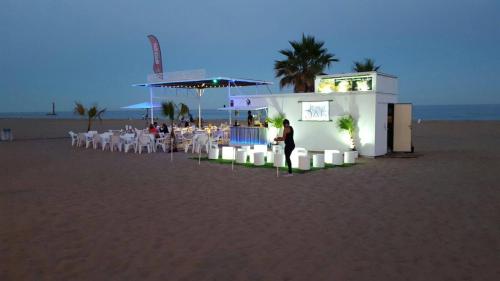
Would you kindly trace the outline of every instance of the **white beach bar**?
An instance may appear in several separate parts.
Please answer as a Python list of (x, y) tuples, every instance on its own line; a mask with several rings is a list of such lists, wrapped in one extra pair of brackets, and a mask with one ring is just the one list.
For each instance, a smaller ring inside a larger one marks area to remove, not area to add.
[[(371, 157), (387, 154), (388, 148), (388, 105), (398, 103), (398, 84), (397, 77), (391, 75), (374, 72), (366, 72), (362, 73), (353, 73), (317, 76), (315, 82), (315, 93), (282, 93), (278, 94), (230, 95), (230, 102), (235, 108), (249, 106), (268, 107), (268, 116), (272, 117), (280, 112), (284, 113), (294, 129), (294, 138), (297, 147), (303, 147), (310, 151), (338, 150), (343, 151), (350, 151), (350, 140), (348, 135), (337, 128), (337, 119), (350, 114), (356, 122), (356, 131), (355, 144), (360, 155)], [(277, 132), (276, 128), (269, 128), (268, 135), (269, 142), (276, 136)]]

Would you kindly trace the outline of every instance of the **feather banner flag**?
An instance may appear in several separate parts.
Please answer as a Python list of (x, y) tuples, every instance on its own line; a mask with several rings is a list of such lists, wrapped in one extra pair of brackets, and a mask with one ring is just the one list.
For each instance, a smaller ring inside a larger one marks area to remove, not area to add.
[(158, 78), (163, 79), (163, 74), (162, 76), (163, 71), (162, 62), (161, 51), (159, 43), (157, 39), (154, 35), (149, 35), (147, 36), (152, 46), (153, 54), (153, 60), (154, 58), (153, 65), (153, 70), (155, 74), (158, 74)]

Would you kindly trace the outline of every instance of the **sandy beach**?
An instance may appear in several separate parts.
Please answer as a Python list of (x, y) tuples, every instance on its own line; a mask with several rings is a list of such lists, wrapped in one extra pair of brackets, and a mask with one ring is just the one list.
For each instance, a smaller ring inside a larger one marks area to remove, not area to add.
[[(0, 143), (0, 280), (228, 280), (371, 280), (469, 280), (500, 281), (500, 121), (464, 122), (430, 121), (414, 125), (415, 157), (362, 159), (360, 165), (312, 172), (288, 178), (276, 178), (273, 170), (237, 167), (233, 172), (230, 166), (190, 160), (188, 154), (176, 153), (172, 164), (167, 153), (139, 155), (70, 147), (67, 130), (81, 131), (86, 127), (81, 120), (18, 120), (0, 119), (0, 128), (12, 127), (17, 141)], [(107, 120), (96, 124), (98, 130), (119, 128), (126, 124), (140, 126), (130, 121)]]

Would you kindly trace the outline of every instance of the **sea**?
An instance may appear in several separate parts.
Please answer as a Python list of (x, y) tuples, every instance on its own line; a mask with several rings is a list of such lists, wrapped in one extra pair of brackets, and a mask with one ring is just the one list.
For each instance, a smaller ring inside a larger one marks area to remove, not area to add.
[[(413, 105), (413, 119), (416, 120), (493, 120), (500, 120), (500, 104), (485, 104), (483, 105)], [(0, 112), (0, 118), (26, 118), (59, 119), (78, 119), (83, 118), (71, 112), (60, 111), (54, 116), (49, 115), (45, 112)], [(146, 110), (115, 110), (113, 111), (107, 111), (102, 115), (103, 119), (143, 119)], [(215, 109), (202, 109), (202, 115), (204, 120), (224, 119), (228, 119), (228, 112)], [(241, 114), (237, 119), (245, 119), (247, 115)], [(196, 118), (197, 112), (191, 111), (192, 115)], [(235, 119), (233, 114), (233, 119)]]

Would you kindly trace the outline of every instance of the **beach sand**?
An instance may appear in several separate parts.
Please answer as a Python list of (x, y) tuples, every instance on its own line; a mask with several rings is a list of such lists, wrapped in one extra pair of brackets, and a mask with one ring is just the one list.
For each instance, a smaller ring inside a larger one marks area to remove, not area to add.
[[(168, 153), (130, 154), (70, 147), (69, 139), (23, 140), (0, 144), (0, 280), (301, 280), (500, 280), (500, 122), (435, 122), (414, 125), (415, 158), (387, 158), (363, 159), (361, 164), (347, 168), (334, 168), (286, 178), (276, 178), (273, 169), (252, 169), (204, 162), (200, 166), (183, 153), (176, 153), (172, 164)], [(55, 121), (31, 121), (18, 128), (19, 120), (1, 120), (0, 127), (10, 126), (24, 139), (66, 136), (67, 127)]]

